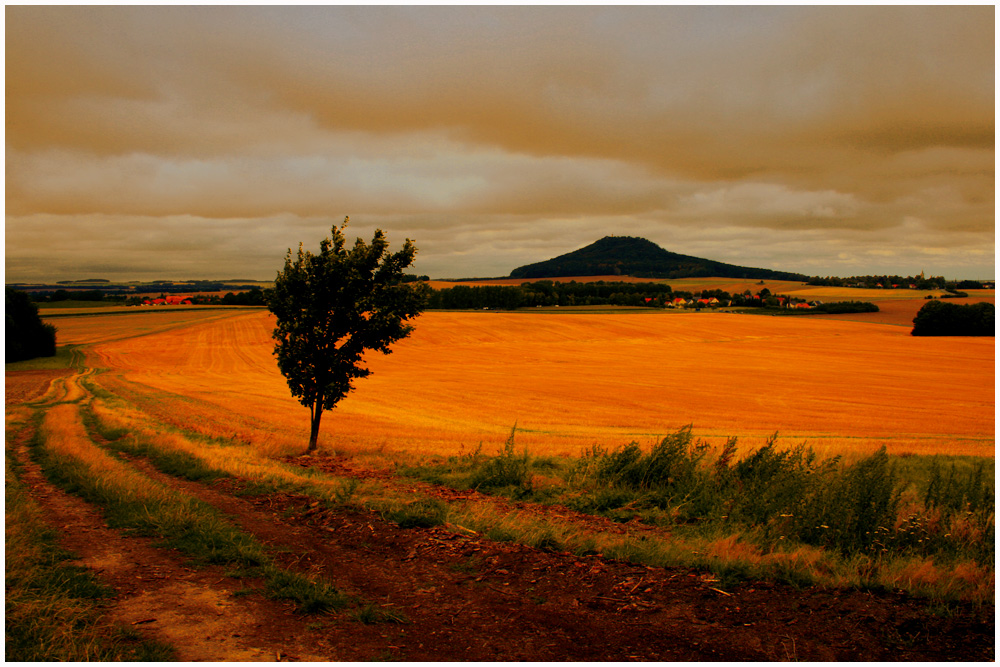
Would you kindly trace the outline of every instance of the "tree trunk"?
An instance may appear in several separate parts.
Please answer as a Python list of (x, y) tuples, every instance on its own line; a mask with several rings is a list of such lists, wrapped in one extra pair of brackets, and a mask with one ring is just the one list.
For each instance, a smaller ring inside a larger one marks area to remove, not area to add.
[(310, 406), (311, 414), (311, 430), (309, 443), (307, 453), (311, 453), (317, 449), (317, 445), (320, 423), (323, 411), (321, 402), (317, 402)]

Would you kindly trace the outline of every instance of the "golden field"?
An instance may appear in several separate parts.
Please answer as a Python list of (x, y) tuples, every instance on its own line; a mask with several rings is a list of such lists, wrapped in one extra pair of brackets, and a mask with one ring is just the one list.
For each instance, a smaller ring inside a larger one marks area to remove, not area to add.
[[(577, 454), (594, 443), (613, 447), (634, 440), (644, 444), (690, 423), (703, 438), (739, 437), (742, 445), (757, 445), (776, 431), (785, 444), (807, 443), (822, 453), (867, 454), (884, 443), (891, 453), (994, 455), (994, 338), (915, 338), (902, 326), (823, 319), (703, 313), (593, 314), (429, 312), (417, 318), (414, 335), (396, 345), (394, 354), (369, 357), (373, 374), (323, 420), (320, 448), (360, 451), (382, 449), (450, 455), (478, 447), (493, 453), (517, 424), (516, 442), (536, 454)], [(302, 452), (308, 437), (308, 412), (291, 397), (272, 357), (272, 318), (266, 311), (206, 313), (203, 322), (181, 313), (167, 321), (163, 315), (109, 315), (59, 319), (60, 343), (92, 343), (88, 365), (110, 369), (97, 380), (163, 420), (214, 435), (243, 439), (276, 454)]]

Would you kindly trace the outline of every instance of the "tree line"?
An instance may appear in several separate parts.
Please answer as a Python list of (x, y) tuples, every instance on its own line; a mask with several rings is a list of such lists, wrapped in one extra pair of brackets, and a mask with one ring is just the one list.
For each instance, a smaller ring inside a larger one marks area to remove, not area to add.
[(882, 274), (884, 275), (868, 275), (845, 277), (828, 276), (824, 277), (813, 276), (808, 279), (806, 284), (818, 286), (853, 287), (864, 288), (909, 289), (911, 285), (916, 289), (923, 290), (974, 289), (982, 289), (987, 287), (983, 282), (974, 280), (950, 281), (942, 276), (905, 276)]
[(520, 308), (542, 306), (575, 306), (592, 305), (644, 306), (661, 305), (674, 294), (669, 285), (661, 283), (589, 282), (559, 282), (544, 280), (524, 283), (518, 286), (482, 285), (473, 286), (463, 285), (432, 291), (428, 298), (427, 309), (490, 309), (513, 310)]

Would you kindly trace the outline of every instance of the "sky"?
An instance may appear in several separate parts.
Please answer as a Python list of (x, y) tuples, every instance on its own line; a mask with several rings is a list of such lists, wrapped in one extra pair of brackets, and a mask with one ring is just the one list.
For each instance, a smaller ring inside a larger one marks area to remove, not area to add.
[(5, 6), (6, 45), (5, 275), (7, 283), (99, 278), (119, 280), (274, 279), (289, 248), (313, 249), (349, 215), (348, 240), (384, 230), (394, 250), (411, 238), (419, 250), (413, 273), (445, 278), (506, 276), (515, 267), (572, 251), (608, 235), (642, 236), (671, 251), (735, 264), (818, 275), (919, 274), (988, 279), (995, 277), (994, 6), (791, 7), (573, 6), (48, 7)]

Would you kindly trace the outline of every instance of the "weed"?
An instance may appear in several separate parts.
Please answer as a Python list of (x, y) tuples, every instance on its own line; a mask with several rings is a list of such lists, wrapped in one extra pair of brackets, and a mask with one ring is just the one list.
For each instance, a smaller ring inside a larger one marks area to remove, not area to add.
[(514, 442), (516, 430), (516, 424), (505, 442), (503, 449), (495, 457), (489, 458), (475, 467), (470, 482), (471, 487), (475, 489), (495, 489), (507, 487), (512, 487), (530, 492), (529, 457), (526, 447), (520, 455), (515, 450)]
[(407, 624), (411, 621), (404, 613), (375, 606), (374, 604), (367, 604), (354, 611), (350, 614), (351, 618), (366, 625), (371, 625), (381, 623)]
[(333, 501), (340, 505), (347, 505), (357, 490), (360, 483), (358, 479), (354, 478), (350, 478), (342, 482), (333, 492)]
[(443, 524), (446, 520), (448, 509), (447, 505), (435, 499), (421, 498), (387, 510), (382, 513), (383, 518), (396, 523), (402, 528), (427, 528)]
[(273, 567), (266, 568), (267, 579), (265, 589), (266, 596), (271, 599), (295, 601), (298, 612), (308, 614), (343, 608), (349, 603), (350, 597), (326, 583), (311, 581), (301, 575)]

